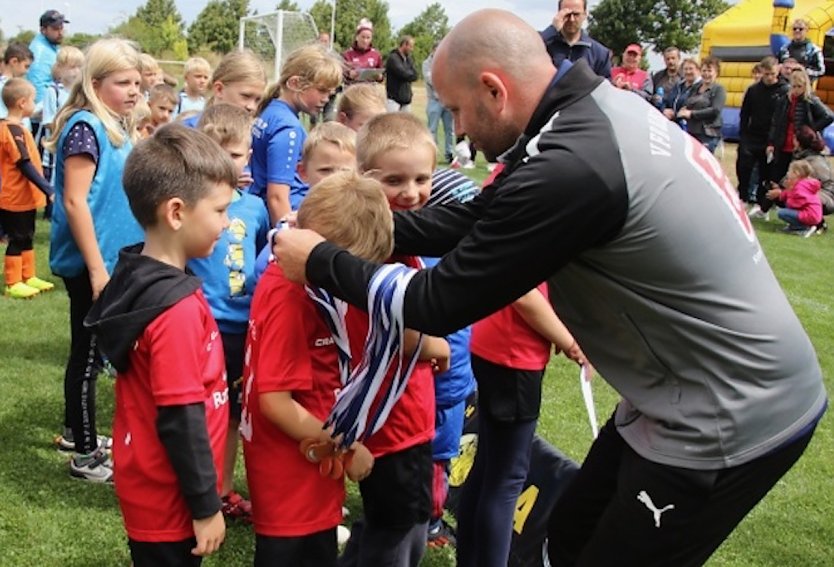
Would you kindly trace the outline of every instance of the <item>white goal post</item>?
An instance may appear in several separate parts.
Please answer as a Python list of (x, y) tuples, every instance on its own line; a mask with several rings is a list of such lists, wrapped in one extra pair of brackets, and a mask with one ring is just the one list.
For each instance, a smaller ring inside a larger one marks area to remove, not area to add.
[(273, 61), (274, 75), (272, 79), (276, 81), (280, 74), (281, 66), (288, 54), (300, 46), (316, 41), (319, 35), (317, 27), (311, 15), (307, 13), (286, 11), (281, 10), (275, 12), (244, 17), (240, 18), (239, 37), (239, 48), (251, 50), (265, 61)]

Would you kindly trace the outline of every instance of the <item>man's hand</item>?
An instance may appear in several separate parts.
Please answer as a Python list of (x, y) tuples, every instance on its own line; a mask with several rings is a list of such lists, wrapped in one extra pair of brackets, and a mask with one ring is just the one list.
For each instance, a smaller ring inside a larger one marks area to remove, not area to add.
[(552, 23), (553, 27), (559, 32), (562, 30), (566, 17), (572, 10), (565, 8), (563, 8), (557, 12), (553, 18)]
[(287, 278), (297, 283), (306, 283), (306, 263), (313, 248), (326, 239), (314, 231), (306, 229), (285, 229), (277, 231), (273, 239), (272, 252)]
[(374, 462), (374, 458), (368, 449), (362, 443), (356, 442), (350, 447), (354, 452), (346, 468), (346, 473), (349, 479), (355, 482), (363, 481), (371, 472)]
[(190, 552), (194, 555), (203, 557), (209, 555), (217, 551), (224, 540), (225, 536), (225, 523), (221, 510), (211, 516), (203, 519), (193, 520), (193, 528), (195, 533), (197, 544)]

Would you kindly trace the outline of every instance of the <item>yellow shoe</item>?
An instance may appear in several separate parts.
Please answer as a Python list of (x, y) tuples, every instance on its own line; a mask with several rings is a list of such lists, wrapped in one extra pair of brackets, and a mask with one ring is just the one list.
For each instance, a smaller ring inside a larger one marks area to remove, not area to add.
[(45, 292), (53, 290), (55, 286), (53, 283), (43, 280), (35, 276), (33, 276), (25, 281), (24, 284), (41, 292)]
[(15, 299), (29, 299), (41, 292), (37, 289), (29, 286), (23, 282), (19, 282), (11, 286), (6, 286), (5, 291), (5, 295)]

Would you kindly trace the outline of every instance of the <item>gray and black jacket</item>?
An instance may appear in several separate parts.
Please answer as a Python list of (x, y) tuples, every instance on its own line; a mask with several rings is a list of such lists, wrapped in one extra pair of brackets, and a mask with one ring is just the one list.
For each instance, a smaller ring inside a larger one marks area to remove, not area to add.
[[(559, 73), (517, 143), (501, 157), (508, 167), (493, 185), (469, 203), (396, 215), (395, 237), (398, 252), (443, 257), (439, 264), (416, 274), (407, 288), (404, 305), (405, 325), (439, 336), (485, 317), (547, 279), (554, 308), (607, 381), (623, 396), (614, 417), (620, 434), (637, 453), (654, 462), (693, 469), (716, 470), (739, 465), (770, 452), (802, 432), (822, 414), (827, 400), (815, 351), (774, 276), (736, 194), (711, 154), (647, 103), (597, 77), (582, 61)], [(307, 265), (307, 279), (358, 305), (366, 304), (368, 282), (378, 266), (361, 261), (328, 242), (315, 247)]]

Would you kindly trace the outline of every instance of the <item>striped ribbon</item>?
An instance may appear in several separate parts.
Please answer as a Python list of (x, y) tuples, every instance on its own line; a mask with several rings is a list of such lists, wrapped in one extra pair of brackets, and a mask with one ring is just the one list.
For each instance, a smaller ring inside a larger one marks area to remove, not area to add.
[[(334, 341), (339, 351), (340, 369), (344, 386), (338, 394), (333, 408), (325, 423), (326, 428), (332, 427), (332, 436), (340, 448), (347, 449), (357, 440), (362, 441), (380, 429), (388, 418), (392, 409), (403, 393), (417, 360), (422, 340), (422, 334), (414, 352), (406, 362), (403, 350), (405, 334), (403, 316), (403, 303), (406, 287), (416, 271), (400, 264), (389, 264), (381, 267), (372, 278), (369, 285), (368, 307), (369, 327), (361, 359), (352, 372), (348, 372), (350, 355), (344, 318), (345, 308), (338, 305), (341, 301), (320, 290), (307, 290), (320, 307), (333, 334)], [(395, 363), (394, 372), (391, 381), (383, 391), (386, 374)], [(372, 416), (371, 407), (379, 396), (381, 401)]]

